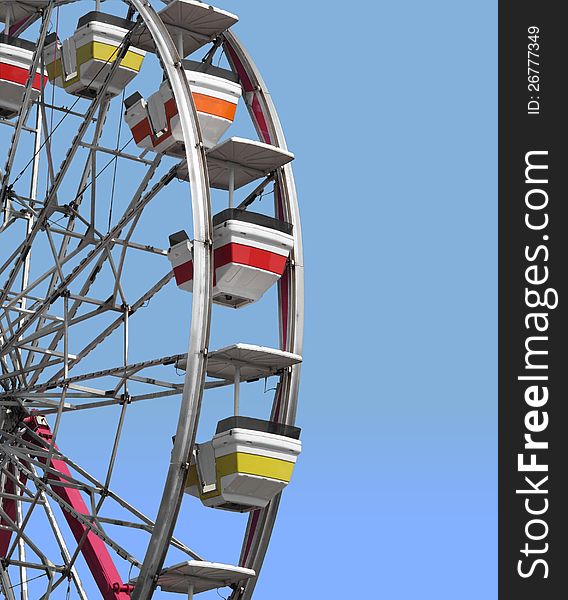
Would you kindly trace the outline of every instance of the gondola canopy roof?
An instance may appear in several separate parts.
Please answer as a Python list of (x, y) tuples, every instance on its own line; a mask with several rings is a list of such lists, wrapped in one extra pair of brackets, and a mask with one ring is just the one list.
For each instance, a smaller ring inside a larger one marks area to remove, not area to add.
[[(2, 0), (0, 3), (0, 20), (5, 21), (6, 17), (10, 17), (13, 24), (32, 15), (37, 13), (42, 9), (48, 6), (51, 0)], [(56, 0), (55, 6), (62, 5), (77, 1), (78, 0)]]

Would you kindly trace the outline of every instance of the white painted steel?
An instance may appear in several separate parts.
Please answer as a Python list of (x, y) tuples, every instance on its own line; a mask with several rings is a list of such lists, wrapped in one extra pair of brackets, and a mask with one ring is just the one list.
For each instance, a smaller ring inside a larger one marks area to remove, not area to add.
[(255, 576), (254, 571), (244, 568), (225, 564), (202, 561), (189, 561), (177, 564), (164, 570), (159, 576), (158, 583), (162, 591), (169, 592), (186, 593), (189, 586), (193, 586), (192, 592), (199, 593), (236, 584)]
[(205, 377), (206, 358), (208, 349), (211, 314), (213, 266), (212, 261), (212, 224), (208, 182), (203, 147), (200, 139), (198, 122), (190, 88), (175, 45), (168, 31), (152, 7), (144, 0), (130, 0), (131, 4), (140, 14), (153, 39), (177, 104), (186, 148), (186, 159), (189, 173), (193, 214), (193, 254), (195, 282), (193, 292), (190, 337), (187, 358), (187, 367), (179, 418), (171, 461), (153, 534), (149, 544), (132, 598), (134, 600), (145, 600), (152, 596), (156, 583), (155, 576), (161, 571), (182, 499), (189, 464), (188, 460), (194, 443)]
[[(238, 17), (228, 12), (199, 1), (191, 0), (173, 0), (168, 6), (159, 11), (158, 15), (168, 33), (177, 41), (179, 33), (183, 39), (183, 58), (214, 39), (238, 21)], [(134, 40), (137, 46), (151, 52), (155, 52), (155, 40), (150, 27), (148, 26), (141, 30)]]
[(295, 157), (292, 153), (262, 142), (236, 137), (232, 137), (207, 150), (207, 160), (211, 187), (226, 190), (230, 189), (232, 172), (234, 189), (238, 189), (258, 179), (267, 175), (292, 161)]
[(233, 380), (236, 368), (240, 369), (241, 377), (245, 380), (271, 376), (276, 374), (280, 371), (293, 365), (298, 364), (302, 361), (302, 356), (280, 350), (249, 344), (239, 343), (215, 351), (210, 353), (207, 366), (207, 375), (218, 378)]
[[(3, 23), (9, 14), (12, 23), (15, 23), (27, 17), (34, 15), (40, 15), (39, 11), (48, 7), (52, 0), (2, 0), (0, 3), (0, 19)], [(55, 4), (63, 5), (71, 2), (75, 2), (78, 0), (55, 0)]]

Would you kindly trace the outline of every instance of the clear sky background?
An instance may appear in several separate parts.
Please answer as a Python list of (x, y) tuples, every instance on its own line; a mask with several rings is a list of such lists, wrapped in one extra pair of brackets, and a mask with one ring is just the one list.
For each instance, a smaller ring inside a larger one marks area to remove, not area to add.
[[(298, 416), (304, 448), (290, 486), (286, 489), (265, 565), (254, 596), (258, 600), (374, 599), (403, 600), (490, 600), (497, 597), (497, 303), (497, 2), (456, 3), (449, 0), (347, 3), (225, 0), (217, 5), (240, 15), (235, 30), (255, 59), (276, 103), (294, 161), (304, 236), (306, 276), (306, 325), (303, 375)], [(122, 456), (114, 479), (148, 514), (160, 488), (150, 484), (166, 470), (177, 408), (172, 404), (142, 404), (132, 409)], [(185, 502), (178, 530), (201, 539), (199, 547), (209, 560), (238, 561), (237, 529), (244, 525), (244, 516), (206, 510), (191, 499)], [(188, 298), (172, 287), (167, 304), (155, 301), (148, 308), (156, 323), (131, 345), (133, 361), (152, 343), (158, 356), (165, 321), (174, 341), (162, 354), (186, 351), (187, 338), (176, 318), (187, 309)], [(270, 301), (261, 301), (256, 313), (243, 310), (240, 325), (215, 308), (212, 348), (238, 341), (276, 344), (276, 332), (249, 315), (267, 316)], [(62, 448), (74, 448), (74, 459), (87, 466), (100, 460), (100, 449), (81, 439), (96, 425), (83, 413), (57, 437)], [(230, 398), (219, 395), (198, 437), (201, 441), (230, 407)], [(140, 89), (146, 94), (158, 87), (147, 71), (141, 72)], [(100, 444), (112, 444), (113, 428), (97, 427)], [(164, 213), (150, 208), (147, 235)], [(188, 198), (171, 194), (170, 216)], [(75, 5), (60, 13), (75, 17), (85, 11)], [(108, 366), (94, 356), (92, 368)], [(150, 443), (161, 444), (161, 452), (150, 451)], [(73, 19), (60, 30), (73, 30)], [(65, 126), (57, 134), (70, 137)]]

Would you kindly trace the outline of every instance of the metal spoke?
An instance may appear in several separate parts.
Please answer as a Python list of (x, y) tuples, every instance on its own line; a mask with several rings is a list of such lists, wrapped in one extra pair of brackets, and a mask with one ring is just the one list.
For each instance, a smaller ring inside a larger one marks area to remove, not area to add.
[[(18, 559), (20, 563), (20, 576), (21, 588), (20, 586), (21, 594), (21, 600), (28, 600), (27, 571), (25, 542), (21, 537), (18, 542)], [(16, 505), (16, 524), (20, 529), (23, 525), (23, 520), (22, 505), (18, 498), (15, 503)]]
[[(104, 98), (109, 84), (129, 48), (131, 31), (124, 39), (108, 72), (101, 86), (92, 102), (78, 131), (74, 138), (45, 198), (42, 209), (36, 223), (28, 235), (22, 251), (16, 262), (4, 287), (10, 290), (30, 248), (33, 241), (45, 219), (51, 215), (55, 209), (54, 204), (58, 190), (71, 165), (73, 159), (83, 138), (91, 124), (91, 120)], [(0, 305), (4, 302), (5, 298), (3, 293), (0, 293)]]
[(16, 600), (13, 590), (13, 586), (10, 579), (8, 572), (5, 567), (2, 560), (0, 561), (0, 579), (1, 589), (5, 596), (7, 600)]
[[(109, 100), (103, 100), (99, 109), (95, 130), (93, 134), (93, 143), (97, 143), (102, 133), (102, 129), (108, 112)], [(68, 245), (70, 241), (69, 237), (65, 236), (62, 240), (58, 256), (55, 256), (54, 243), (50, 241), (55, 260), (58, 265), (60, 261), (64, 261), (67, 254)], [(82, 190), (90, 174), (91, 161), (87, 160), (79, 186), (79, 190)], [(69, 206), (69, 217), (67, 225), (67, 231), (72, 232), (74, 228), (76, 211)], [(56, 282), (55, 272), (52, 276), (48, 287), (48, 292), (52, 292)], [(35, 331), (40, 330), (45, 320), (42, 316), (39, 320)], [(76, 206), (80, 205), (83, 196), (78, 194), (74, 201)], [(59, 268), (60, 277), (60, 281), (63, 281), (63, 276)], [(28, 366), (30, 363), (30, 357), (28, 357)], [(51, 139), (46, 135), (46, 140)], [(54, 178), (52, 175), (52, 182)], [(77, 250), (81, 247), (80, 245)]]
[[(97, 336), (77, 354), (77, 358), (70, 361), (70, 368), (74, 367), (86, 356), (121, 325), (125, 316), (120, 316)], [(170, 272), (165, 275), (130, 307), (130, 317), (166, 285), (173, 277), (173, 273)], [(60, 371), (51, 378), (49, 383), (61, 377), (63, 373)]]
[(46, 516), (53, 532), (68, 570), (73, 581), (77, 592), (81, 600), (88, 600), (81, 581), (77, 572), (76, 567), (72, 565), (70, 561), (71, 557), (68, 548), (62, 535), (48, 500), (44, 492), (41, 492), (43, 500)]
[[(8, 154), (7, 162), (4, 171), (2, 185), (0, 189), (0, 198), (3, 202), (5, 208), (9, 208), (9, 202), (5, 195), (8, 188), (11, 171), (17, 147), (28, 110), (31, 97), (34, 76), (40, 63), (40, 59), (42, 54), (40, 50), (43, 48), (49, 25), (51, 15), (54, 3), (50, 3), (45, 9), (43, 15), (43, 21), (35, 50), (29, 72), (31, 76), (27, 78), (24, 88), (23, 100), (19, 111)], [(5, 221), (8, 215), (5, 212)]]
[[(103, 265), (106, 259), (106, 254), (101, 254), (98, 260), (88, 276), (86, 281), (81, 289), (79, 298), (72, 296), (76, 301), (70, 309), (69, 314), (72, 319), (81, 305), (82, 301), (80, 298), (86, 297), (89, 292), (91, 286), (95, 280)], [(157, 156), (152, 165), (147, 171), (134, 196), (129, 206), (135, 204), (139, 201), (156, 171), (161, 161), (161, 157)], [(61, 338), (61, 333), (55, 335), (50, 347), (55, 349)], [(44, 369), (39, 369), (30, 380), (33, 385), (39, 378)], [(115, 237), (119, 237), (120, 233), (111, 237), (111, 247)]]
[(16, 538), (11, 548), (6, 555), (6, 560), (10, 560), (11, 555), (20, 538), (24, 540), (33, 551), (40, 559), (47, 569), (49, 569), (55, 566), (42, 552), (24, 531), (26, 525), (26, 521), (35, 506), (33, 503), (23, 521), (21, 528), (16, 524), (4, 510), (0, 506), (0, 515), (4, 521), (10, 525), (16, 534)]

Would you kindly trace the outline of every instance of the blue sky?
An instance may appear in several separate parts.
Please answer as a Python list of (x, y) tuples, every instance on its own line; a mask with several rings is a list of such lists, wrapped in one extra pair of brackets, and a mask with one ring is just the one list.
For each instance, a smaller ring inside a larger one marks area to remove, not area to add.
[[(298, 418), (305, 447), (283, 501), (255, 598), (275, 600), (333, 598), (465, 600), (496, 599), (497, 503), (497, 372), (497, 5), (487, 0), (473, 4), (436, 0), (432, 2), (279, 2), (226, 0), (221, 6), (241, 17), (234, 29), (256, 60), (279, 110), (290, 150), (297, 156), (294, 166), (301, 208), (306, 264), (306, 323), (303, 377)], [(174, 410), (141, 407), (132, 413), (131, 438), (125, 447), (125, 463), (117, 465), (117, 478), (144, 505), (154, 492), (132, 474), (132, 466), (160, 469), (167, 462)], [(191, 502), (185, 504), (180, 530), (198, 534), (210, 560), (237, 561), (238, 545), (232, 537), (244, 522), (242, 516), (206, 510)], [(267, 328), (255, 315), (268, 319), (273, 308), (271, 296), (240, 322), (216, 309), (211, 346), (240, 341), (276, 344), (276, 327)], [(160, 316), (166, 319), (181, 353), (185, 348), (174, 316), (187, 308), (173, 292), (164, 317), (164, 305), (149, 305), (156, 322), (132, 348), (133, 355), (151, 340), (158, 345)], [(231, 403), (221, 394), (204, 418), (210, 428)], [(155, 438), (164, 439), (160, 458), (145, 447), (143, 430), (151, 424)], [(96, 464), (98, 448), (78, 447), (78, 459)], [(77, 447), (77, 432), (63, 433), (62, 443)], [(139, 84), (145, 93), (155, 84), (143, 71)], [(170, 210), (184, 210), (179, 197), (172, 195)], [(247, 402), (264, 390), (254, 387)], [(78, 6), (64, 14), (80, 14)], [(102, 429), (101, 439), (113, 433)]]
[(438, 1), (427, 3), (417, 1), (345, 3), (320, 1), (299, 3), (233, 2), (225, 5), (241, 15), (237, 30), (260, 64), (280, 112), (290, 148), (296, 153), (295, 169), (302, 210), (306, 271), (306, 342), (299, 422), (303, 429), (304, 453), (285, 497), (258, 592), (260, 598), (383, 598), (403, 600), (419, 597), (431, 600), (496, 598), (497, 531), (496, 526), (497, 312), (497, 7), (495, 2), (461, 3)]

